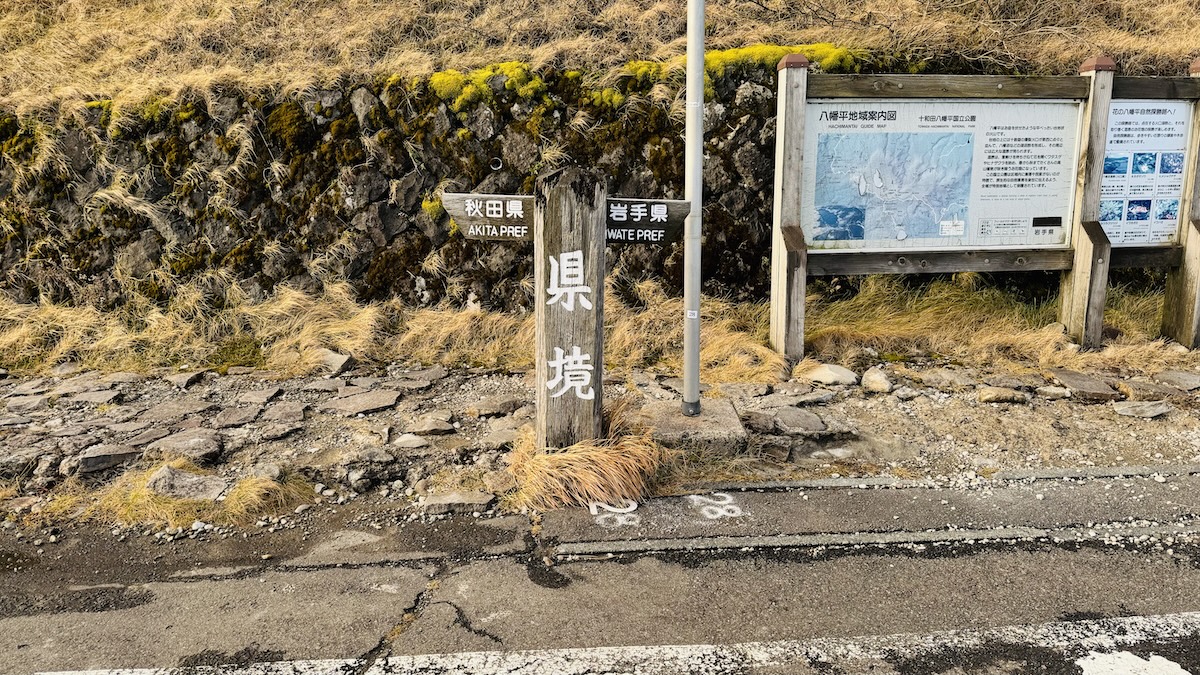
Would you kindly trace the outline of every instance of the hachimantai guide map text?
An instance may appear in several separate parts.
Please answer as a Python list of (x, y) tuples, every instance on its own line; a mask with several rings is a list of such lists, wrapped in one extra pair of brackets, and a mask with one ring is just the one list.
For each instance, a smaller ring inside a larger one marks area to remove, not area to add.
[(802, 200), (803, 226), (810, 248), (824, 250), (946, 249), (992, 247), (1058, 247), (1067, 246), (1073, 205), (1080, 107), (1076, 101), (1035, 102), (1004, 100), (955, 101), (917, 100), (809, 100), (806, 111)]

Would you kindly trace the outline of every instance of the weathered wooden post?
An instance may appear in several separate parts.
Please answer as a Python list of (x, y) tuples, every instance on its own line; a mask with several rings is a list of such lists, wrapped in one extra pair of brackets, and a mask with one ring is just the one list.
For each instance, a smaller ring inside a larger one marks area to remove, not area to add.
[(1102, 176), (1108, 129), (1108, 120), (1116, 63), (1106, 55), (1087, 59), (1080, 67), (1080, 74), (1090, 77), (1090, 92), (1083, 111), (1086, 133), (1081, 134), (1080, 159), (1077, 175), (1076, 197), (1071, 241), (1074, 249), (1074, 260), (1071, 270), (1064, 275), (1061, 290), (1060, 320), (1067, 328), (1067, 334), (1086, 348), (1097, 348), (1101, 343), (1110, 262), (1111, 244), (1100, 223), (1100, 201)]
[(574, 167), (539, 178), (535, 195), (442, 194), (443, 205), (464, 237), (471, 239), (505, 242), (533, 240), (535, 245), (536, 393), (536, 434), (539, 447), (561, 448), (602, 435), (603, 307), (606, 245), (668, 245), (678, 241), (691, 204), (686, 201), (607, 197), (604, 181), (594, 173)]
[[(1180, 267), (1169, 271), (1164, 304), (1162, 333), (1192, 350), (1200, 346), (1200, 101), (1193, 102), (1190, 139), (1184, 166), (1190, 173), (1190, 179), (1186, 181), (1179, 216), (1184, 219), (1179, 235), (1183, 253)], [(1190, 75), (1194, 78), (1200, 78), (1200, 58), (1190, 66)]]
[(538, 447), (565, 447), (585, 439), (598, 438), (602, 432), (603, 350), (603, 311), (607, 201), (604, 181), (591, 173), (572, 167), (538, 180), (534, 218), (536, 349), (536, 434)]
[(807, 249), (801, 224), (801, 190), (807, 81), (809, 61), (802, 53), (785, 56), (779, 63), (779, 89), (777, 107), (774, 206), (771, 264), (771, 294), (770, 339), (773, 347), (790, 359), (798, 360), (803, 357), (804, 341), (804, 319), (807, 269), (806, 260)]

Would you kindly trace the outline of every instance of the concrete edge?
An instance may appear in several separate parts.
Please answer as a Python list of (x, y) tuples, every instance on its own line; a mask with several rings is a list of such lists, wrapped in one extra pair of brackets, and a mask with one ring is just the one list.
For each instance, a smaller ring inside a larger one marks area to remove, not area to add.
[(1057, 529), (1022, 527), (999, 528), (983, 530), (944, 530), (905, 532), (829, 533), (803, 535), (731, 536), (612, 541), (573, 542), (559, 545), (554, 551), (554, 558), (559, 559), (575, 556), (581, 556), (734, 550), (765, 548), (803, 548), (945, 543), (981, 543), (1045, 539), (1058, 542), (1100, 540), (1113, 536), (1164, 536), (1200, 534), (1200, 525), (1180, 524), (1143, 527), (1113, 527), (1121, 522), (1087, 527), (1072, 527)]
[[(898, 489), (947, 487), (943, 483), (922, 479), (902, 479), (890, 476), (873, 476), (858, 478), (834, 478), (787, 481), (766, 481), (758, 483), (718, 483), (685, 485), (683, 494), (706, 491), (775, 491), (804, 489), (891, 488)], [(1060, 468), (1036, 469), (1013, 469), (999, 471), (984, 480), (991, 483), (1054, 480), (1073, 478), (1107, 478), (1193, 475), (1200, 474), (1200, 464), (1184, 464), (1179, 465)]]

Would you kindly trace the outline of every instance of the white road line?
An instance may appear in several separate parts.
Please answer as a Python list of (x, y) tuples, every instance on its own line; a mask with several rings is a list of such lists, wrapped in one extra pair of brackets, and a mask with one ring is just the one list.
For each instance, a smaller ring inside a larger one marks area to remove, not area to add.
[[(1195, 675), (1160, 657), (1144, 660), (1119, 650), (1145, 642), (1188, 638), (1200, 640), (1200, 612), (1168, 615), (1105, 619), (976, 630), (834, 639), (762, 642), (719, 645), (636, 646), (517, 651), (499, 651), (388, 657), (373, 664), (365, 675), (496, 675), (500, 674), (541, 675), (672, 675), (680, 673), (731, 673), (764, 666), (781, 666), (822, 662), (835, 665), (887, 660), (898, 655), (911, 656), (934, 650), (965, 650), (996, 644), (1047, 648), (1074, 659), (1087, 675)], [(183, 670), (188, 675), (347, 675), (364, 664), (351, 660), (331, 660), (268, 663), (245, 666), (207, 667)], [(89, 671), (89, 675), (181, 675), (180, 668)], [(83, 675), (63, 672), (39, 675)]]

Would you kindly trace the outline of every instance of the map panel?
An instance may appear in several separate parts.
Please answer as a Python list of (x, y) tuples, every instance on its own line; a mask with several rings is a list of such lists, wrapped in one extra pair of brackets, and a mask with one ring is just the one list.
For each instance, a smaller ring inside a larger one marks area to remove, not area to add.
[(1006, 100), (966, 101), (924, 100), (814, 100), (807, 103), (804, 174), (801, 199), (802, 221), (809, 247), (819, 250), (862, 250), (1033, 247), (1067, 247), (1074, 193), (1079, 104), (1074, 101), (1031, 102)]

